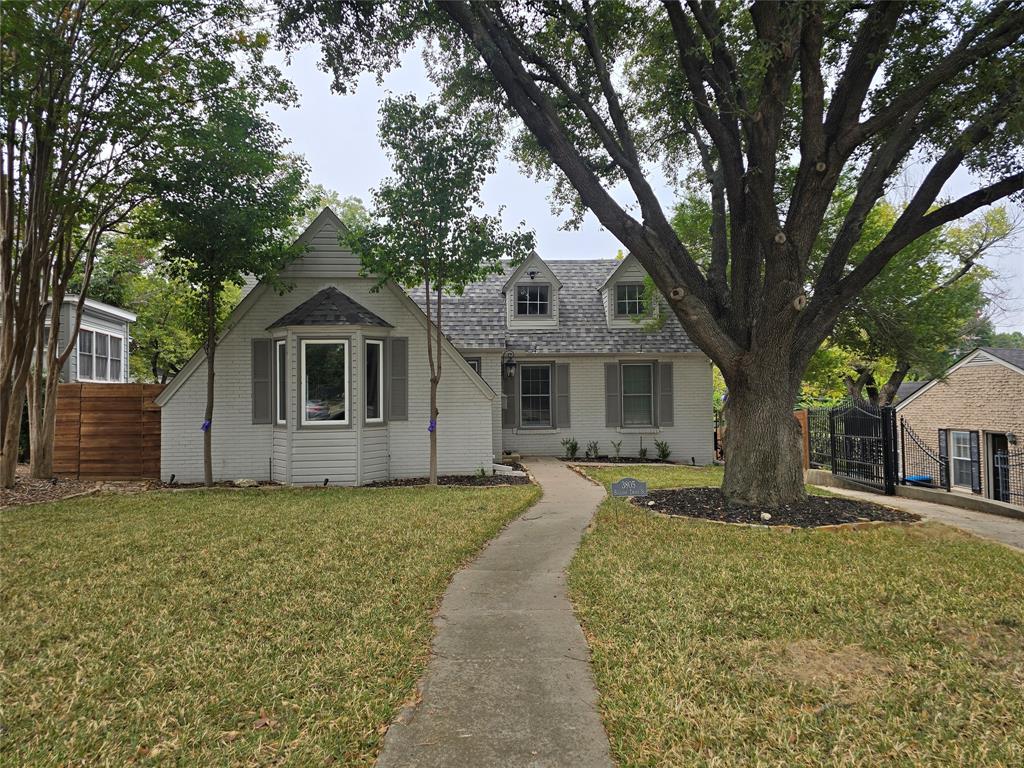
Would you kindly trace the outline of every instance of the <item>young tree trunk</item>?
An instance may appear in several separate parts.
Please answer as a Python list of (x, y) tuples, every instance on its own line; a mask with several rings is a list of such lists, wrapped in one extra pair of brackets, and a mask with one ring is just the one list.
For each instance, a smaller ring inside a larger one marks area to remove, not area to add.
[(437, 484), (438, 461), (437, 442), (437, 418), (438, 414), (437, 401), (438, 382), (436, 378), (432, 376), (430, 390), (430, 416), (432, 427), (429, 432), (429, 482), (432, 486)]
[(216, 309), (217, 291), (215, 286), (211, 285), (207, 287), (206, 308), (206, 334), (207, 382), (206, 405), (204, 417), (203, 452), (204, 470), (204, 482), (207, 487), (213, 486), (212, 437), (212, 422), (214, 407), (215, 356), (216, 346)]
[(801, 428), (792, 413), (797, 394), (796, 389), (783, 382), (748, 370), (745, 375), (745, 383), (730, 385), (725, 406), (725, 474), (722, 488), (727, 504), (769, 507), (801, 501), (805, 495), (803, 473)]

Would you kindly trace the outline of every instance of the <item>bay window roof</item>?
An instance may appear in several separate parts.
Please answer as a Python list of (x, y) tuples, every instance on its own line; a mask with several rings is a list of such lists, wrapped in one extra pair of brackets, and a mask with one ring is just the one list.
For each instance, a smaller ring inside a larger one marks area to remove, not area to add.
[(385, 327), (390, 328), (392, 325), (333, 286), (321, 290), (270, 325), (267, 330), (282, 326), (339, 325), (356, 325)]

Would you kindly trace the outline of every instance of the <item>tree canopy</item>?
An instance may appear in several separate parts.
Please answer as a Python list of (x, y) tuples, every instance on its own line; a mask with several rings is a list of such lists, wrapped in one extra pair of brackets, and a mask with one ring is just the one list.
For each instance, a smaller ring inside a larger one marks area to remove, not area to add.
[[(318, 39), (338, 91), (351, 88), (362, 71), (385, 72), (412, 45), (427, 41), (432, 75), (451, 105), (515, 115), (514, 149), (526, 168), (556, 180), (556, 198), (577, 212), (586, 208), (643, 264), (692, 339), (721, 369), (730, 390), (724, 492), (730, 503), (778, 504), (802, 496), (798, 434), (789, 416), (808, 362), (842, 312), (902, 249), (933, 230), (1024, 188), (1022, 82), (1024, 55), (1024, 6), (1017, 2), (795, 2), (634, 4), (626, 2), (406, 2), (281, 3), (281, 29), (290, 41)], [(651, 180), (659, 163), (672, 175), (700, 174), (699, 190), (711, 207), (711, 259), (703, 266), (677, 234)], [(859, 259), (852, 258), (869, 213), (911, 163), (923, 163), (924, 174), (889, 230)], [(837, 230), (822, 226), (835, 196), (851, 178), (854, 194)], [(947, 199), (947, 183), (961, 167), (975, 175), (976, 189)]]

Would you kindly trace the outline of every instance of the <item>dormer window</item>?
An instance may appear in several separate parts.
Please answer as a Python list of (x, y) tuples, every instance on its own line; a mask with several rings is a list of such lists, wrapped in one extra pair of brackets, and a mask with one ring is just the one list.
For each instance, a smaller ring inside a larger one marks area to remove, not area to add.
[(516, 286), (516, 315), (522, 317), (549, 317), (551, 313), (550, 294), (550, 286), (546, 284), (529, 284)]
[(636, 317), (644, 315), (646, 310), (643, 285), (639, 283), (623, 283), (616, 286), (615, 314), (619, 317)]

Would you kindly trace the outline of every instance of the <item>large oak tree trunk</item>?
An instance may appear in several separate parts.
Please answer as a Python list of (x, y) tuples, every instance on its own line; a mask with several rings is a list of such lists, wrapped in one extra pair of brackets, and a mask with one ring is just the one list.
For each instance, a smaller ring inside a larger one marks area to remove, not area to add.
[(729, 505), (753, 505), (771, 507), (800, 501), (805, 497), (801, 429), (792, 412), (797, 393), (789, 383), (777, 381), (772, 375), (755, 371), (746, 371), (743, 383), (738, 386), (730, 385), (725, 406), (725, 473), (722, 491)]

